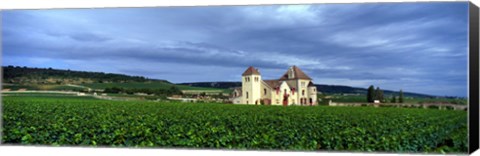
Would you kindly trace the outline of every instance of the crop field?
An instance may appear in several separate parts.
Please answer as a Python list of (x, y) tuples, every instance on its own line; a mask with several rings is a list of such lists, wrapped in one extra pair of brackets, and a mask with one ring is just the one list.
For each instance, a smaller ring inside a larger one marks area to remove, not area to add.
[(14, 85), (2, 85), (3, 89), (17, 90), (21, 89), (34, 90), (78, 90), (83, 88), (71, 86), (65, 85), (53, 85), (55, 84), (47, 85), (20, 85), (16, 84)]
[(200, 104), (165, 102), (164, 103), (143, 101), (112, 101), (89, 98), (63, 98), (45, 96), (27, 97), (3, 96), (3, 129), (2, 143), (9, 144), (44, 145), (65, 146), (75, 145), (88, 146), (191, 148), (251, 149), (258, 150), (300, 150), (309, 151), (322, 150), (400, 152), (427, 152), (466, 153), (468, 148), (467, 131), (467, 113), (462, 111), (400, 108), (346, 107), (338, 107), (316, 106), (310, 107), (292, 106), (288, 107), (274, 106), (239, 105), (219, 104)]
[(139, 89), (143, 88), (150, 89), (168, 89), (173, 86), (177, 87), (181, 90), (192, 92), (205, 92), (224, 93), (228, 93), (232, 91), (226, 89), (222, 89), (202, 87), (195, 87), (184, 85), (176, 85), (168, 83), (162, 82), (129, 82), (127, 83), (87, 83), (76, 86), (68, 85), (45, 84), (39, 85), (21, 85), (15, 84), (7, 85), (3, 85), (3, 89), (9, 89), (15, 91), (20, 89), (35, 90), (83, 90), (84, 88), (101, 89), (109, 88), (114, 87), (119, 87), (129, 89), (134, 89), (132, 88)]
[(89, 87), (95, 89), (102, 89), (110, 87), (120, 87), (129, 89), (134, 88), (138, 88), (157, 89), (167, 89), (171, 87), (171, 86), (175, 86), (182, 90), (222, 90), (220, 89), (211, 88), (199, 87), (194, 87), (182, 85), (176, 85), (168, 83), (162, 82), (129, 82), (127, 83), (93, 83), (81, 84), (84, 86)]
[[(318, 97), (323, 99), (322, 104), (327, 104), (329, 99), (335, 102), (350, 103), (367, 102), (367, 100), (366, 95), (337, 95), (339, 94), (323, 95), (322, 94)], [(405, 97), (404, 102), (405, 103), (450, 103), (455, 104), (466, 105), (467, 103), (467, 99), (458, 99), (438, 98), (430, 98), (410, 97)], [(385, 97), (385, 98), (389, 103), (391, 101), (391, 97)], [(397, 95), (397, 99), (398, 101), (398, 97)]]
[(43, 96), (52, 97), (73, 97), (71, 98), (75, 97), (70, 94), (60, 93), (51, 93), (33, 92), (8, 92), (6, 93), (2, 93), (2, 96), (9, 96), (22, 97), (20, 96), (29, 97), (34, 96), (45, 97)]

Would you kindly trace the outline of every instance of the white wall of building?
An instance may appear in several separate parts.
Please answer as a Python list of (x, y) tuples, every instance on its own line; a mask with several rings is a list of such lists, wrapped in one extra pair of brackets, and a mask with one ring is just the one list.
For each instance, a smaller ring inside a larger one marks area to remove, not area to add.
[(261, 95), (260, 90), (261, 86), (261, 82), (262, 80), (260, 75), (244, 75), (246, 76), (242, 76), (242, 103), (245, 104), (255, 104), (256, 101), (259, 105), (260, 103)]

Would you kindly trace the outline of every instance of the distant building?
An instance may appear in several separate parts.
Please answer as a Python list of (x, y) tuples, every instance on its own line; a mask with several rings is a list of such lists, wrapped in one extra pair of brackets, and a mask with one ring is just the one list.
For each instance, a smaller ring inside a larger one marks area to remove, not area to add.
[(317, 105), (317, 90), (315, 85), (313, 84), (312, 79), (296, 66), (291, 66), (286, 73), (276, 80), (262, 80), (260, 72), (253, 67), (249, 67), (242, 75), (242, 88), (235, 88), (232, 94), (232, 103), (237, 104), (244, 104), (285, 105), (283, 106), (292, 105)]

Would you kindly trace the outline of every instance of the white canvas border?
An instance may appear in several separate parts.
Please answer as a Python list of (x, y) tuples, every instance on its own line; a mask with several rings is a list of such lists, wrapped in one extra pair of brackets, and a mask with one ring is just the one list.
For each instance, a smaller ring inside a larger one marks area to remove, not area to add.
[[(70, 8), (91, 8), (134, 7), (170, 6), (201, 6), (224, 5), (251, 5), (274, 4), (298, 4), (321, 3), (366, 3), (389, 2), (448, 2), (453, 0), (365, 0), (260, 0), (227, 1), (223, 0), (204, 0), (200, 1), (190, 0), (163, 1), (157, 0), (39, 0), (0, 0), (0, 10), (21, 9), (47, 9)], [(145, 149), (123, 148), (96, 148), (74, 147), (57, 147), (35, 146), (16, 146), (0, 145), (0, 151), (1, 155), (64, 155), (114, 155), (118, 156), (129, 155), (205, 155), (227, 155), (231, 156), (242, 155), (274, 155), (278, 156), (287, 155), (289, 156), (294, 155), (333, 155), (337, 156), (346, 155), (426, 155), (424, 154), (397, 154), (393, 153), (389, 154), (383, 153), (351, 153), (329, 152), (292, 152), (270, 151), (245, 151), (223, 150), (201, 150), (179, 149)], [(471, 0), (475, 5), (480, 6), (480, 0)], [(478, 150), (471, 155), (480, 155)], [(455, 1), (467, 1), (465, 0), (454, 0)]]

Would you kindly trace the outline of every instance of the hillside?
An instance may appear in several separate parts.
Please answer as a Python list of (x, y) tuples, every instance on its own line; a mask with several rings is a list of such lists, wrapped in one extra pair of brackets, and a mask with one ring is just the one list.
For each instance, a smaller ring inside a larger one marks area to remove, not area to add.
[[(325, 94), (366, 94), (368, 89), (364, 88), (353, 87), (347, 86), (335, 85), (331, 85), (317, 84), (316, 86), (318, 91)], [(178, 84), (183, 85), (195, 87), (204, 87), (221, 88), (226, 89), (236, 87), (241, 87), (241, 82), (195, 82), (193, 83), (180, 83)], [(404, 92), (404, 95), (410, 97), (418, 97), (427, 98), (434, 97), (434, 96), (423, 94), (408, 92)], [(396, 91), (384, 90), (384, 95), (388, 96), (392, 95), (396, 95), (400, 94)]]
[(150, 79), (140, 76), (132, 76), (120, 74), (97, 72), (76, 71), (68, 70), (64, 70), (48, 68), (36, 68), (13, 66), (6, 66), (2, 67), (3, 71), (3, 83), (18, 84), (72, 84), (95, 83), (105, 83), (128, 82), (139, 82), (156, 81), (169, 83), (168, 81), (162, 80)]
[(240, 82), (194, 82), (190, 83), (179, 83), (177, 84), (182, 85), (196, 87), (202, 87), (217, 88), (228, 89), (236, 87), (241, 87), (242, 83)]
[(54, 69), (50, 68), (39, 68), (4, 66), (3, 68), (3, 89), (17, 90), (21, 89), (32, 90), (72, 90), (79, 91), (87, 89), (102, 90), (115, 87), (126, 89), (168, 89), (175, 87), (181, 90), (198, 91), (202, 91), (206, 90), (211, 91), (224, 92), (224, 89), (218, 89), (186, 86), (173, 84), (165, 80), (151, 79), (140, 76), (132, 76), (120, 74), (97, 72), (78, 71)]

